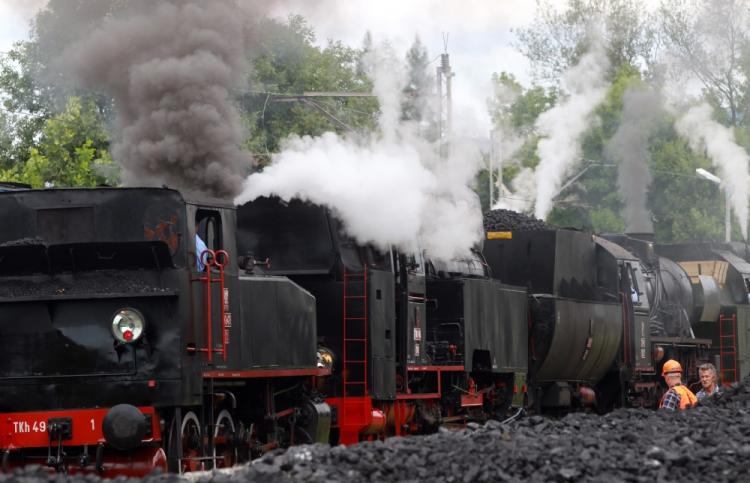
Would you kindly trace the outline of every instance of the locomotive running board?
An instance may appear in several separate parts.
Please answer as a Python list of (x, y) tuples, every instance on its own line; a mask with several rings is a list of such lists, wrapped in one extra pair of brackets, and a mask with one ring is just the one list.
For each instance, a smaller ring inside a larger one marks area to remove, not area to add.
[(202, 374), (204, 378), (228, 378), (232, 379), (243, 378), (256, 378), (279, 377), (294, 377), (311, 376), (322, 377), (329, 376), (332, 371), (328, 368), (315, 368), (313, 369), (262, 369), (252, 370), (230, 371), (226, 370), (204, 371)]

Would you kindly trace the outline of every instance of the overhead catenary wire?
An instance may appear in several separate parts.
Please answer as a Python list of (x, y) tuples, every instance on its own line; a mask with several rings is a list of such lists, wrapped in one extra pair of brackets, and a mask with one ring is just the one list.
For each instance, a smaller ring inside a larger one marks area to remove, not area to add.
[[(586, 174), (590, 168), (616, 168), (619, 164), (611, 163), (605, 163), (598, 161), (582, 159), (586, 164), (583, 169), (566, 182), (558, 191), (555, 196), (559, 195)], [(653, 169), (649, 169), (649, 172), (654, 173), (663, 174), (675, 177), (690, 179), (701, 179), (701, 177), (693, 173), (683, 173), (667, 170)], [(510, 195), (499, 194), (498, 198), (502, 199), (527, 202), (535, 202), (537, 199), (522, 197), (514, 193)], [(556, 199), (554, 204), (559, 204), (580, 205), (581, 204), (571, 200)]]
[(34, 113), (26, 111), (11, 110), (3, 107), (0, 107), (0, 111), (7, 112), (5, 113), (16, 115), (31, 117), (39, 116), (43, 116), (46, 114), (40, 113)]

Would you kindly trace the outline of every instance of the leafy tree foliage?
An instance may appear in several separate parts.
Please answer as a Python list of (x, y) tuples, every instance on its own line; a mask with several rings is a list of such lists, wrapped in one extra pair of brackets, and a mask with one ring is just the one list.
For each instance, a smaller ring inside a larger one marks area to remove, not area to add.
[(302, 17), (292, 15), (285, 24), (268, 19), (261, 22), (261, 27), (263, 42), (259, 53), (252, 61), (253, 67), (250, 82), (251, 90), (242, 97), (241, 105), (251, 133), (246, 146), (257, 156), (262, 157), (279, 150), (281, 140), (291, 134), (316, 136), (324, 132), (369, 131), (375, 127), (377, 116), (377, 102), (374, 98), (360, 97), (349, 97), (307, 98), (294, 96), (310, 91), (343, 92), (371, 92), (371, 82), (358, 68), (362, 52), (346, 46), (339, 42), (330, 42), (322, 50), (313, 44), (315, 37), (313, 31)]
[(747, 31), (750, 26), (750, 3), (746, 0), (706, 0), (699, 2), (692, 0), (663, 0), (660, 9), (661, 28), (666, 46), (678, 61), (671, 66), (673, 73), (679, 76), (692, 75), (700, 81), (708, 98), (718, 109), (727, 113), (723, 121), (733, 126), (745, 123), (748, 112), (748, 98), (750, 87), (748, 76), (750, 72), (750, 36)]
[(710, 161), (705, 157), (690, 150), (686, 142), (678, 137), (671, 122), (667, 122), (652, 136), (651, 151), (651, 171), (653, 179), (649, 193), (648, 205), (654, 217), (654, 229), (657, 240), (675, 242), (702, 240), (722, 240), (724, 230), (723, 213), (723, 194), (714, 183), (710, 183), (695, 176), (696, 167), (710, 168)]
[(117, 180), (117, 171), (108, 152), (108, 136), (95, 102), (71, 96), (64, 111), (46, 120), (38, 143), (30, 149), (29, 159), (24, 164), (17, 164), (6, 170), (0, 172), (0, 179), (27, 183), (37, 188), (51, 185), (58, 186), (95, 186), (101, 184), (114, 184)]
[[(665, 68), (657, 63), (657, 36), (661, 35), (671, 54), (680, 60), (678, 73), (693, 75), (703, 82), (705, 98), (715, 106), (717, 115), (727, 124), (739, 126), (736, 135), (740, 143), (750, 146), (750, 137), (744, 130), (746, 68), (750, 63), (745, 58), (748, 52), (746, 39), (748, 6), (746, 0), (707, 0), (701, 3), (701, 9), (714, 9), (709, 15), (697, 15), (689, 3), (664, 0), (652, 19), (641, 0), (570, 0), (564, 8), (558, 9), (548, 0), (539, 0), (539, 16), (530, 28), (518, 31), (518, 47), (533, 64), (537, 78), (556, 84), (562, 73), (587, 50), (592, 22), (602, 27), (599, 33), (604, 39), (611, 65), (609, 74), (612, 84), (605, 99), (595, 112), (595, 119), (581, 140), (582, 160), (571, 175), (579, 177), (559, 195), (547, 221), (554, 224), (598, 231), (620, 231), (625, 228), (621, 214), (623, 206), (617, 191), (617, 167), (604, 149), (622, 122), (623, 94), (630, 88), (646, 82), (658, 85), (664, 78)], [(711, 168), (705, 153), (694, 153), (674, 129), (674, 116), (662, 112), (662, 118), (648, 139), (649, 167), (653, 178), (649, 190), (647, 206), (652, 215), (657, 241), (721, 240), (723, 231), (723, 194), (715, 186), (694, 176), (697, 167)], [(519, 99), (528, 100), (533, 89), (516, 88), (517, 95), (505, 108), (491, 110), (496, 127), (504, 122), (527, 141), (514, 157), (514, 166), (532, 165), (536, 142), (532, 126), (541, 111), (522, 104)], [(528, 118), (527, 122), (508, 123), (514, 109)], [(496, 75), (496, 83), (509, 81)], [(517, 128), (526, 125), (527, 131)], [(542, 103), (542, 111), (549, 107)]]
[[(493, 95), (487, 102), (494, 129), (493, 140), (502, 157), (502, 172), (493, 174), (496, 179), (501, 179), (504, 186), (510, 186), (522, 168), (536, 168), (540, 160), (536, 151), (539, 138), (535, 128), (535, 123), (539, 115), (555, 104), (557, 95), (555, 89), (536, 85), (525, 89), (512, 74), (502, 72), (493, 74), (492, 78), (493, 88)], [(488, 189), (482, 188), (488, 181), (489, 173), (482, 171), (479, 176), (485, 181), (479, 181), (480, 199), (489, 198)], [(519, 192), (516, 197), (531, 196)]]
[(33, 44), (29, 42), (18, 43), (8, 52), (0, 56), (0, 169), (6, 169), (26, 162), (30, 155), (30, 149), (35, 143), (37, 135), (52, 112), (52, 103), (47, 91), (40, 86), (35, 77), (35, 65), (30, 55)]
[(429, 60), (427, 50), (417, 36), (406, 55), (406, 61), (408, 72), (408, 83), (404, 90), (404, 100), (402, 104), (402, 119), (419, 122), (431, 120), (434, 113), (430, 108), (435, 100), (431, 93), (433, 91), (434, 79), (428, 70)]
[(65, 66), (62, 61), (64, 50), (99, 23), (102, 18), (128, 6), (135, 0), (50, 0), (33, 20), (29, 40), (18, 43), (8, 52), (0, 55), (0, 109), (4, 116), (0, 123), (0, 169), (22, 172), (24, 164), (31, 160), (33, 148), (40, 152), (39, 142), (50, 118), (69, 109), (69, 97), (79, 95), (95, 100), (103, 121), (109, 120), (111, 109), (111, 100), (101, 97), (95, 97), (90, 93), (76, 91), (68, 81)]
[(605, 147), (608, 141), (616, 132), (620, 122), (623, 95), (628, 87), (641, 80), (638, 71), (631, 67), (623, 66), (616, 76), (602, 104), (596, 109), (595, 114), (598, 121), (586, 132), (582, 140), (582, 160), (577, 169), (579, 173), (585, 170), (577, 183), (571, 185), (569, 189), (560, 193), (561, 198), (548, 217), (548, 221), (554, 224), (591, 230), (599, 232), (621, 232), (626, 228), (620, 213), (622, 206), (617, 190), (617, 171), (615, 166), (607, 162)]
[(569, 0), (565, 8), (560, 9), (550, 0), (537, 0), (537, 15), (531, 26), (517, 30), (517, 48), (531, 61), (536, 78), (556, 82), (569, 66), (574, 65), (583, 53), (589, 50), (589, 42), (601, 40), (606, 47), (613, 75), (624, 65), (650, 65), (654, 62), (657, 44), (656, 30), (642, 0)]

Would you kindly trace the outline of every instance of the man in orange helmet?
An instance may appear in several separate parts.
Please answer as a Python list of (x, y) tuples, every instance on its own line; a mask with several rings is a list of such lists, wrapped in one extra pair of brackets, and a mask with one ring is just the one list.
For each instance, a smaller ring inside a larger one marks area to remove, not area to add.
[(662, 373), (669, 389), (665, 393), (661, 399), (659, 408), (671, 411), (682, 410), (695, 405), (697, 401), (695, 394), (686, 387), (681, 384), (682, 367), (676, 360), (670, 359), (664, 363)]

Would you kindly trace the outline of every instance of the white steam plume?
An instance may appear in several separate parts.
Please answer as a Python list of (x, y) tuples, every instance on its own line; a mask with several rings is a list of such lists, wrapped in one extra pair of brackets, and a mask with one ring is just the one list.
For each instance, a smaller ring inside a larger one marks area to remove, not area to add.
[(452, 155), (444, 159), (437, 156), (437, 150), (415, 134), (415, 126), (399, 122), (401, 93), (405, 84), (402, 67), (393, 62), (393, 56), (381, 50), (371, 58), (371, 76), (381, 105), (380, 128), (382, 136), (359, 140), (328, 133), (318, 137), (291, 138), (286, 141), (281, 152), (273, 157), (272, 164), (246, 180), (243, 192), (234, 202), (241, 204), (261, 196), (278, 196), (285, 200), (297, 198), (330, 207), (344, 224), (349, 234), (361, 243), (371, 243), (382, 248), (395, 245), (405, 250), (425, 249), (433, 259), (449, 259), (466, 255), (482, 236), (482, 217), (478, 198), (471, 188), (480, 160), (479, 151), (453, 144)]
[(743, 238), (747, 237), (748, 209), (748, 197), (750, 193), (750, 176), (748, 169), (750, 158), (745, 150), (736, 144), (733, 131), (712, 119), (712, 107), (705, 102), (691, 108), (681, 117), (677, 120), (675, 127), (679, 134), (687, 140), (693, 150), (705, 150), (717, 170), (725, 189), (728, 189), (732, 208), (736, 217), (739, 221)]
[(623, 109), (620, 123), (617, 130), (604, 148), (608, 157), (617, 162), (618, 174), (618, 185), (621, 198), (625, 205), (623, 209), (627, 233), (653, 233), (653, 226), (646, 202), (651, 181), (651, 176), (648, 165), (649, 153), (649, 137), (656, 127), (663, 114), (662, 99), (659, 93), (644, 86), (637, 86), (626, 89), (622, 99)]
[(545, 219), (552, 207), (552, 200), (560, 188), (565, 177), (580, 155), (580, 138), (589, 125), (589, 117), (594, 109), (603, 99), (607, 90), (605, 75), (609, 64), (604, 49), (599, 42), (594, 42), (589, 52), (582, 56), (578, 63), (565, 73), (561, 87), (568, 95), (552, 108), (540, 115), (535, 125), (542, 138), (539, 142), (537, 152), (540, 158), (540, 162), (536, 169), (537, 196), (535, 210), (535, 217)]
[(536, 191), (536, 179), (534, 171), (530, 168), (525, 167), (514, 177), (511, 183), (513, 191), (511, 194), (507, 195), (502, 194), (498, 200), (492, 207), (492, 209), (506, 209), (522, 213), (528, 213), (532, 210)]

